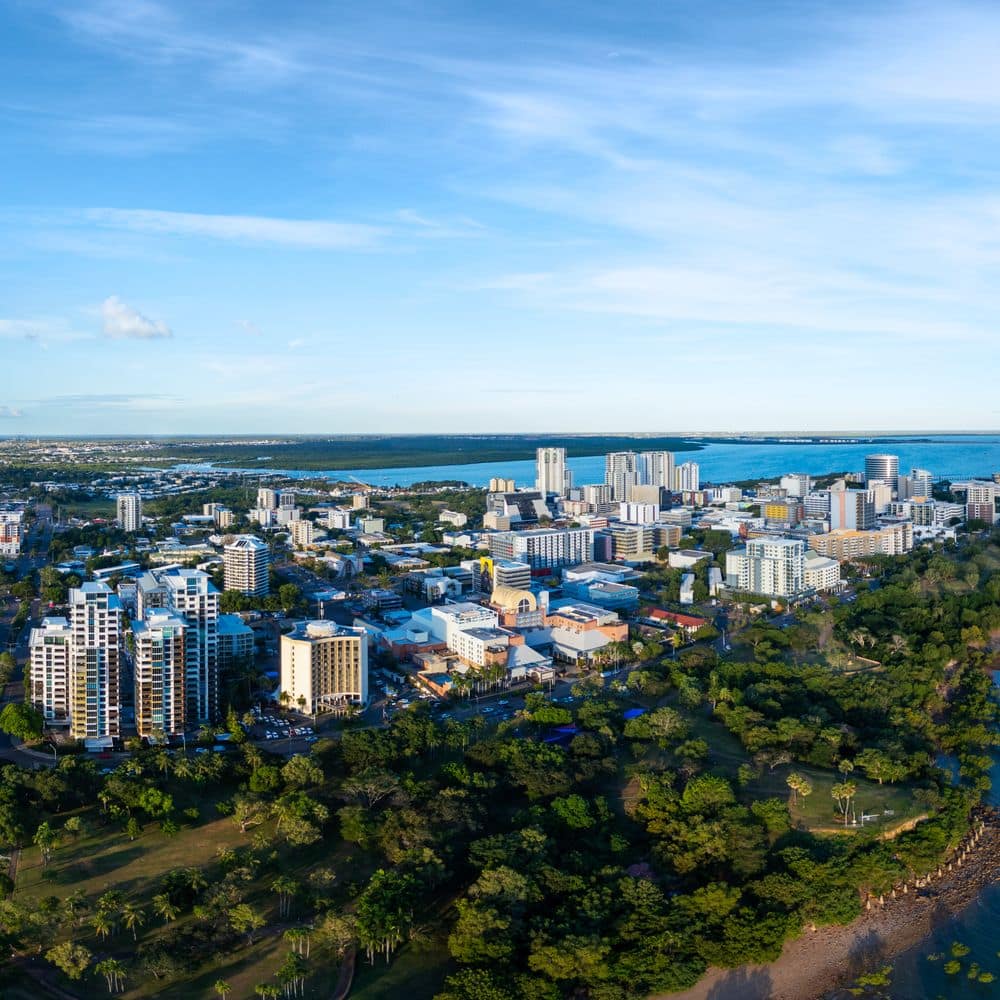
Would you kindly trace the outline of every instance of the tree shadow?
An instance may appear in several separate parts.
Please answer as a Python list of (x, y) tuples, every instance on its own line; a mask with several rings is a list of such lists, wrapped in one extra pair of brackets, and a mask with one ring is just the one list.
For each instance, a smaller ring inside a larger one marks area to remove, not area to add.
[(854, 942), (850, 949), (847, 966), (849, 977), (853, 979), (877, 966), (886, 955), (887, 945), (886, 941), (878, 931), (872, 928)]
[(706, 1000), (769, 1000), (772, 994), (773, 984), (769, 971), (765, 968), (741, 967), (730, 972), (713, 986), (708, 993)]

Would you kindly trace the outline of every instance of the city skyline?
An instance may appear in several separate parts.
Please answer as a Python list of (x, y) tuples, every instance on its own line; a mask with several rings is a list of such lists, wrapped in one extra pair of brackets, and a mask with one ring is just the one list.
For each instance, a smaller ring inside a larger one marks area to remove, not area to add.
[[(951, 431), (996, 428), (1000, 412), (977, 391), (998, 374), (994, 330), (1000, 320), (993, 224), (1000, 198), (995, 168), (1000, 99), (991, 71), (1000, 11), (983, 4), (811, 4), (792, 9), (720, 2), (711, 18), (694, 3), (612, 10), (597, 4), (384, 6), (376, 12), (308, 3), (292, 9), (88, 0), (8, 5), (3, 11), (3, 172), (0, 319), (0, 435), (251, 433), (273, 425), (286, 434), (521, 431), (572, 424), (581, 432), (652, 426), (795, 428), (814, 433), (838, 426)], [(594, 403), (609, 397), (627, 401), (615, 412)]]

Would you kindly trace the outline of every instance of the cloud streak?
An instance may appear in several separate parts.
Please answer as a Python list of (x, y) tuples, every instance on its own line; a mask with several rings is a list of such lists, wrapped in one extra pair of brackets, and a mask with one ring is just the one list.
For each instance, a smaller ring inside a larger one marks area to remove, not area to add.
[(145, 340), (169, 338), (173, 336), (172, 330), (163, 322), (151, 320), (123, 301), (115, 294), (104, 300), (101, 308), (104, 336), (113, 339), (124, 339)]
[(334, 250), (365, 248), (373, 246), (384, 232), (380, 228), (368, 225), (324, 220), (292, 219), (245, 215), (204, 214), (146, 209), (95, 208), (86, 212), (86, 217), (97, 226), (151, 234), (215, 240), (226, 242), (277, 246), (291, 248)]

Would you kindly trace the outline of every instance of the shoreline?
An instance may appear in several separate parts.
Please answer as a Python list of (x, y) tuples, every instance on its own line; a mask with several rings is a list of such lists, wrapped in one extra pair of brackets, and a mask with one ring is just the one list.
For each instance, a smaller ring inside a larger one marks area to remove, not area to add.
[[(942, 874), (908, 883), (907, 892), (885, 897), (881, 905), (877, 896), (868, 901), (869, 908), (848, 925), (806, 929), (796, 938), (786, 943), (779, 958), (771, 964), (742, 966), (734, 969), (710, 968), (697, 984), (684, 992), (657, 995), (653, 1000), (827, 1000), (841, 996), (843, 988), (879, 964), (890, 964), (895, 957), (921, 943), (936, 927), (974, 903), (987, 886), (1000, 879), (1000, 815), (994, 810), (977, 811), (972, 832), (941, 867)], [(979, 823), (983, 824), (982, 834), (974, 838)]]

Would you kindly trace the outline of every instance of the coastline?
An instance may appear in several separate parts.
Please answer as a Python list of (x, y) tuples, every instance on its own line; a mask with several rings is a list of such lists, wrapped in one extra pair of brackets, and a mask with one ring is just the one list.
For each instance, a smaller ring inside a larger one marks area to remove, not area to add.
[[(858, 976), (881, 963), (889, 965), (894, 957), (919, 944), (937, 926), (975, 902), (985, 887), (1000, 878), (1000, 814), (993, 810), (978, 812), (976, 822), (983, 821), (983, 832), (974, 843), (960, 846), (951, 858), (952, 872), (945, 861), (941, 877), (932, 875), (920, 889), (911, 882), (907, 892), (885, 898), (881, 906), (876, 897), (868, 909), (848, 925), (806, 929), (796, 938), (786, 943), (777, 961), (766, 965), (748, 965), (733, 969), (710, 968), (695, 986), (683, 992), (659, 995), (652, 1000), (818, 1000), (843, 996), (842, 990)], [(956, 864), (964, 848), (966, 852), (963, 863)]]

